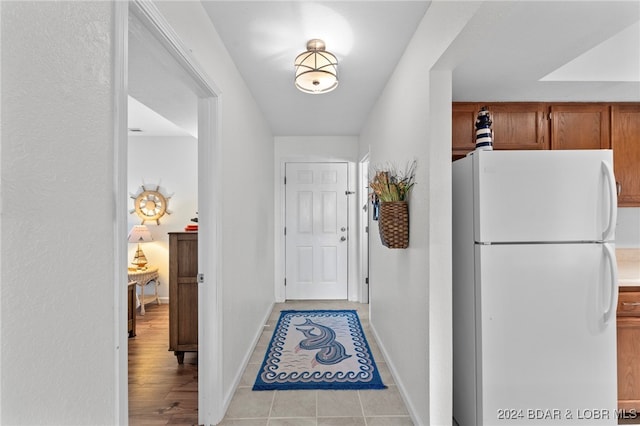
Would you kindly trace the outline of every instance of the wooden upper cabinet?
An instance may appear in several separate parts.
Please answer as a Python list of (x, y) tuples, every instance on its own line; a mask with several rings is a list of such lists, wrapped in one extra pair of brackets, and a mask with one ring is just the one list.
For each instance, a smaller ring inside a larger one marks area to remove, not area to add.
[(562, 104), (550, 106), (551, 119), (551, 149), (565, 150), (576, 149), (611, 149), (610, 136), (610, 113), (608, 104), (581, 104)]
[(492, 119), (493, 138), (494, 150), (532, 150), (549, 149), (549, 141), (546, 103), (492, 103), (486, 104)]
[(475, 122), (478, 112), (483, 105), (491, 112), (494, 150), (526, 150), (549, 149), (560, 150), (583, 149), (612, 149), (614, 156), (614, 171), (619, 188), (618, 205), (622, 207), (640, 207), (640, 103), (571, 103), (549, 102), (453, 102), (452, 107), (452, 156), (453, 160), (463, 157), (475, 149)]
[(475, 150), (475, 122), (477, 114), (479, 110), (478, 104), (462, 102), (457, 102), (452, 104), (452, 151), (454, 159), (463, 157), (469, 152)]
[(480, 109), (484, 106), (489, 110), (492, 122), (493, 140), (493, 146), (495, 150), (528, 150), (549, 149), (549, 134), (547, 116), (547, 107), (545, 103), (527, 102), (484, 103), (456, 102), (452, 106), (452, 147), (453, 159), (460, 158), (475, 149), (475, 120)]
[(640, 104), (634, 105), (612, 105), (611, 110), (611, 143), (614, 155), (614, 169), (616, 180), (619, 185), (620, 191), (618, 198), (618, 205), (628, 207), (640, 207)]

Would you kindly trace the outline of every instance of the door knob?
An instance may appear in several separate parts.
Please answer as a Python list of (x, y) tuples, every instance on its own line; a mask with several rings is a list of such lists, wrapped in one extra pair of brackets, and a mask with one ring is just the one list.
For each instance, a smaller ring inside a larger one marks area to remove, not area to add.
[(344, 237), (343, 235), (340, 239), (340, 241), (345, 241), (346, 239), (345, 235)]

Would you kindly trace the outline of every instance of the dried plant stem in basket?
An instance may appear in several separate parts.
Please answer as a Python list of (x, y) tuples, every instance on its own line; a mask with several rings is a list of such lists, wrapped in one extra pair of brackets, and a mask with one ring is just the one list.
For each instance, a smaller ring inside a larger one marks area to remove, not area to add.
[(415, 177), (416, 161), (412, 161), (403, 172), (392, 166), (376, 170), (373, 180), (369, 184), (373, 192), (372, 196), (380, 201), (380, 212), (378, 222), (381, 240), (383, 245), (390, 248), (407, 248), (409, 241), (409, 219), (407, 199), (415, 183)]

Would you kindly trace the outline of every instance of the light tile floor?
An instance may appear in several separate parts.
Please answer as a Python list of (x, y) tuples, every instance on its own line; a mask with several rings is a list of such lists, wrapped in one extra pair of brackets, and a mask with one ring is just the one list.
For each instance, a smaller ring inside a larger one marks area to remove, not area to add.
[[(290, 301), (282, 304), (276, 304), (262, 335), (258, 342), (221, 425), (226, 426), (409, 426), (413, 424), (388, 367), (373, 337), (369, 325), (368, 305), (341, 301)], [(383, 390), (369, 390), (335, 391), (331, 390), (271, 391), (251, 391), (254, 381), (281, 311), (291, 309), (356, 309), (383, 381), (388, 388)]]

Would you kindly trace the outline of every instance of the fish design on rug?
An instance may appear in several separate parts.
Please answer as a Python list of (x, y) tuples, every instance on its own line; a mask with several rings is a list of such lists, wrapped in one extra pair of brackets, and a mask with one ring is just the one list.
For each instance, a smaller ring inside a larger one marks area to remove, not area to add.
[[(304, 334), (305, 339), (301, 340), (296, 349), (297, 353), (299, 349), (312, 350), (320, 350), (316, 353), (314, 362), (311, 363), (314, 368), (316, 364), (330, 365), (334, 365), (352, 356), (346, 353), (346, 350), (342, 344), (336, 341), (336, 335), (333, 329), (313, 322), (313, 321), (307, 318), (303, 324), (296, 325), (296, 329)], [(313, 334), (313, 329), (317, 329), (319, 334)], [(312, 327), (308, 329), (297, 328), (299, 327)]]

